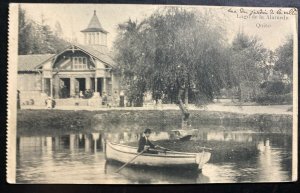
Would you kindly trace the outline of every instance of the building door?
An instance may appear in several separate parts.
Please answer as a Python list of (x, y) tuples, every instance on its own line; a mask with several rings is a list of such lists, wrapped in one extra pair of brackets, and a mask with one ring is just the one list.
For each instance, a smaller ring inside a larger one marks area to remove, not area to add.
[(97, 78), (97, 90), (100, 94), (102, 97), (102, 78)]
[(70, 78), (61, 78), (60, 81), (60, 98), (69, 98), (70, 96)]
[(81, 90), (83, 93), (86, 89), (85, 84), (86, 86), (85, 82), (85, 78), (76, 78), (76, 82), (75, 89), (76, 94), (79, 94)]
[(90, 82), (90, 87), (95, 93), (95, 78), (89, 78), (91, 79)]

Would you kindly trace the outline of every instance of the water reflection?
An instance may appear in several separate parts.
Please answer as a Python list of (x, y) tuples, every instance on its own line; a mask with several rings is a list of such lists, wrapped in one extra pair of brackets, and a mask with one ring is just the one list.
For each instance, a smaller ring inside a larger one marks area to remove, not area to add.
[[(130, 180), (132, 183), (153, 184), (157, 184), (161, 183), (165, 184), (172, 183), (185, 183), (183, 184), (192, 183), (209, 183), (209, 177), (203, 174), (196, 171), (188, 171), (178, 168), (156, 168), (142, 167), (138, 167), (128, 166), (130, 167), (126, 167), (119, 172), (119, 174)], [(119, 168), (123, 165), (122, 164), (115, 162), (106, 162), (105, 165), (105, 169), (106, 173), (113, 173)]]
[[(248, 142), (259, 150), (258, 154), (246, 159), (234, 159), (229, 161), (219, 160), (209, 163), (203, 168), (203, 172), (194, 174), (185, 171), (177, 172), (163, 169), (143, 168), (137, 168), (127, 167), (118, 174), (113, 173), (119, 166), (115, 164), (107, 164), (104, 159), (103, 148), (103, 143), (104, 139), (120, 143), (137, 142), (141, 135), (141, 131), (135, 129), (131, 130), (127, 129), (118, 132), (113, 129), (108, 132), (74, 133), (68, 135), (56, 136), (37, 136), (31, 137), (21, 136), (17, 138), (17, 182), (20, 183), (198, 183), (253, 182), (272, 182), (287, 181), (291, 180), (291, 136), (282, 134), (270, 134), (240, 131), (224, 131), (224, 129), (198, 130), (192, 140), (216, 141), (220, 143), (229, 142)], [(160, 132), (156, 130), (151, 137), (153, 141), (171, 138), (168, 130)]]

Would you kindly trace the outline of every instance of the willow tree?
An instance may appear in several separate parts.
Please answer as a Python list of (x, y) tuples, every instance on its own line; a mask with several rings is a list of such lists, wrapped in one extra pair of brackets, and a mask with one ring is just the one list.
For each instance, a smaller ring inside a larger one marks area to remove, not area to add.
[(144, 20), (140, 23), (129, 21), (119, 26), (119, 33), (118, 38), (115, 44), (116, 54), (116, 59), (120, 66), (126, 88), (132, 92), (139, 88), (139, 93), (150, 91), (154, 99), (176, 98), (181, 111), (183, 121), (187, 121), (189, 117), (189, 112), (187, 107), (189, 94), (190, 91), (200, 93), (210, 99), (222, 88), (226, 82), (226, 75), (227, 66), (224, 57), (225, 43), (222, 31), (217, 26), (210, 23), (209, 18), (203, 14), (190, 10), (174, 8), (159, 10)]
[(142, 37), (142, 28), (144, 23), (138, 23), (129, 19), (126, 23), (118, 25), (119, 32), (118, 37), (114, 45), (115, 49), (114, 54), (115, 52), (115, 58), (119, 65), (119, 70), (122, 74), (122, 78), (121, 85), (126, 92), (126, 96), (127, 96), (130, 103), (140, 107), (143, 103), (143, 97), (146, 90), (146, 81), (143, 74), (147, 72), (143, 70), (144, 62), (144, 55), (143, 51), (144, 47), (141, 43), (144, 41)]

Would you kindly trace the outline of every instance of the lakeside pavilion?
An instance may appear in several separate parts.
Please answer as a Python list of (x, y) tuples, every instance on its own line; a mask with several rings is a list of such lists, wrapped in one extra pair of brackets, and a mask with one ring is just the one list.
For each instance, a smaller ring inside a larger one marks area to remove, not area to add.
[[(116, 64), (111, 56), (107, 46), (107, 36), (108, 32), (102, 27), (95, 10), (87, 28), (81, 31), (84, 37), (84, 44), (71, 44), (61, 52), (56, 54), (22, 55), (18, 55), (18, 71), (17, 88), (20, 94), (21, 105), (45, 105), (45, 100), (49, 97), (54, 98), (58, 105), (91, 105), (89, 106), (101, 105), (101, 99), (105, 96), (111, 105), (118, 105), (120, 97), (119, 75), (116, 69)], [(84, 93), (87, 89), (94, 93), (92, 98), (85, 100), (80, 98), (81, 93)]]

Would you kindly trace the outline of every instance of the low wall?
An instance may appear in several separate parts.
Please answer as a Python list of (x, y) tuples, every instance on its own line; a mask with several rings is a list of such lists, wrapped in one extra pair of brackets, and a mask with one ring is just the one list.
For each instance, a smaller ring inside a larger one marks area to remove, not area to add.
[(42, 93), (40, 92), (42, 91), (20, 91), (20, 105), (22, 106), (26, 105), (30, 105), (45, 106), (45, 100), (46, 100), (48, 96)]

